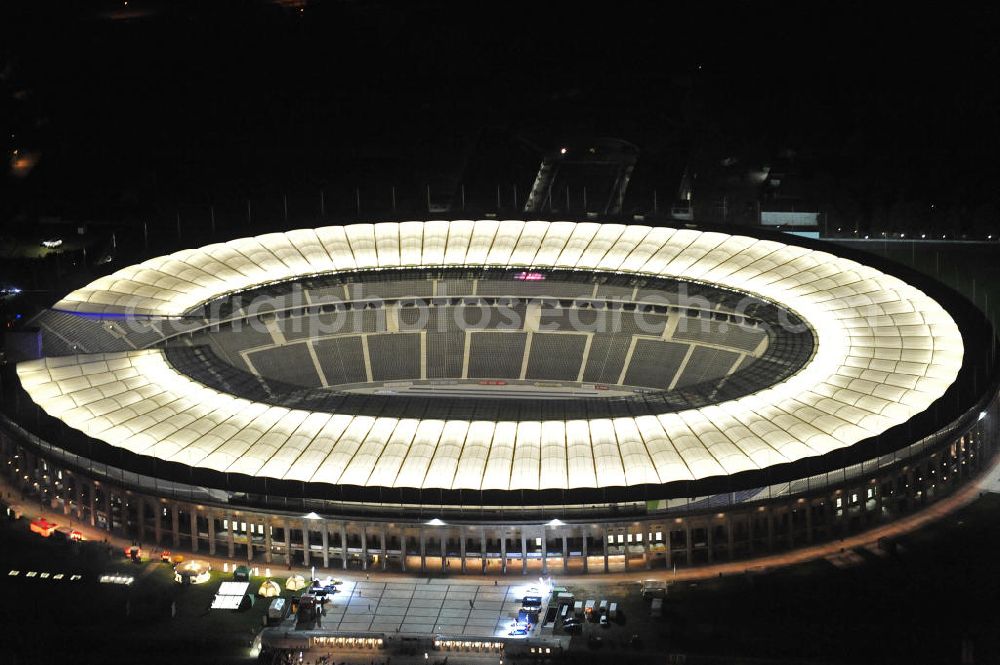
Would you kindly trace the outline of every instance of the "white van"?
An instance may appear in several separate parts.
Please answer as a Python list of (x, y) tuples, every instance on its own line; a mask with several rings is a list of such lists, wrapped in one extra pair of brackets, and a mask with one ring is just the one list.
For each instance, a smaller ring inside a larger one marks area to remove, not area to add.
[(606, 614), (608, 610), (608, 601), (606, 600), (601, 600), (599, 606), (599, 613), (602, 615)]
[(612, 602), (609, 606), (608, 613), (609, 619), (616, 619), (618, 610), (616, 602)]
[(278, 597), (273, 599), (270, 604), (267, 611), (267, 619), (271, 622), (280, 622), (285, 617), (287, 610), (287, 603), (285, 598)]
[(584, 604), (583, 601), (576, 601), (574, 604), (574, 616), (578, 618), (582, 617), (583, 615)]

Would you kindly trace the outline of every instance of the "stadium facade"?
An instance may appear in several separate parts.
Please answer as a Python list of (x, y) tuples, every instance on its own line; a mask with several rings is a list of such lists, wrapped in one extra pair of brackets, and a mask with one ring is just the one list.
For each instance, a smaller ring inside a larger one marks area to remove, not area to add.
[(120, 270), (70, 294), (35, 319), (44, 354), (6, 371), (1, 439), (6, 472), (28, 492), (73, 518), (140, 541), (264, 564), (487, 573), (580, 572), (695, 565), (789, 549), (885, 523), (948, 495), (975, 475), (994, 454), (998, 378), (993, 328), (973, 304), (932, 279), (868, 255), (787, 235), (744, 229), (485, 219), (365, 224), (268, 234), (181, 252)]

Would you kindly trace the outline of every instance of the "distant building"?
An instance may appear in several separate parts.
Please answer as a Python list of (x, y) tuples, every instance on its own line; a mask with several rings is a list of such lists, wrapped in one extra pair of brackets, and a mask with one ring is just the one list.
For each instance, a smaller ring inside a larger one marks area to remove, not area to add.
[(581, 211), (603, 215), (620, 213), (630, 178), (639, 154), (639, 148), (623, 139), (601, 138), (570, 143), (559, 147), (544, 155), (523, 211), (528, 213)]

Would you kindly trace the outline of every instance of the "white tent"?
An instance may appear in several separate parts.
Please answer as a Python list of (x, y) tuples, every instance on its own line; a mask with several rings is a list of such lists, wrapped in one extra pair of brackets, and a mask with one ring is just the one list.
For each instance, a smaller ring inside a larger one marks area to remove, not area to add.
[(295, 591), (303, 589), (307, 586), (307, 582), (303, 576), (297, 574), (291, 576), (286, 580), (285, 587), (290, 590)]
[(261, 597), (276, 597), (281, 595), (281, 588), (279, 584), (272, 580), (267, 580), (261, 584), (258, 592)]

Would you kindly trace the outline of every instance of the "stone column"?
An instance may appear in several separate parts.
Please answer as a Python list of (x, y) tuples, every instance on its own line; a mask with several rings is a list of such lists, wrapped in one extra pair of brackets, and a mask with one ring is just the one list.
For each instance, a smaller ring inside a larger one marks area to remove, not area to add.
[(89, 501), (90, 517), (89, 521), (92, 528), (96, 527), (96, 485), (92, 481), (89, 485)]
[(400, 528), (400, 540), (401, 572), (407, 572), (408, 539), (408, 531), (404, 528)]
[(706, 526), (706, 535), (708, 555), (708, 562), (710, 563), (714, 561), (714, 523), (709, 517), (709, 521)]
[(542, 529), (541, 549), (542, 565), (542, 571), (543, 575), (547, 574), (548, 570), (547, 563), (547, 534), (546, 527), (543, 526)]
[[(108, 534), (113, 533), (114, 527), (114, 506), (117, 495), (110, 489), (105, 492), (105, 504), (107, 520), (106, 523)], [(48, 509), (50, 506), (46, 506)]]
[(380, 531), (381, 560), (381, 568), (383, 571), (387, 570), (387, 561), (388, 557), (387, 548), (387, 528), (383, 525)]
[(302, 525), (303, 558), (304, 566), (309, 567), (310, 565), (310, 520), (303, 520)]
[(562, 556), (563, 562), (562, 566), (564, 574), (567, 574), (569, 569), (568, 566), (569, 549), (568, 548), (568, 537), (566, 533), (563, 533), (562, 538)]
[(270, 518), (265, 518), (263, 525), (265, 549), (264, 557), (266, 565), (271, 565), (273, 562), (273, 553), (272, 530), (271, 522)]
[(67, 471), (62, 473), (64, 487), (62, 491), (59, 493), (62, 498), (62, 506), (63, 514), (68, 517), (70, 514), (72, 501), (67, 490), (66, 483), (68, 479), (68, 475)]
[(767, 516), (767, 528), (768, 550), (773, 551), (775, 547), (774, 538), (774, 518), (773, 511), (769, 506), (766, 512)]
[(589, 550), (588, 546), (589, 534), (589, 529), (585, 529), (583, 533), (582, 546), (583, 572), (587, 574), (589, 567)]
[(644, 566), (648, 571), (652, 566), (652, 558), (650, 553), (651, 547), (651, 543), (652, 533), (647, 529), (651, 528), (647, 525), (642, 525), (645, 530), (642, 534), (643, 542), (643, 546)]
[(253, 537), (253, 533), (255, 526), (252, 515), (247, 515), (247, 528), (245, 529), (246, 545), (246, 558), (248, 567), (253, 560), (254, 554)]
[(505, 532), (501, 531), (501, 536), (500, 540), (501, 548), (501, 574), (506, 575), (507, 563), (507, 556), (506, 545), (507, 541)]
[(629, 537), (634, 535), (630, 533), (625, 533), (625, 541), (623, 547), (623, 552), (624, 568), (627, 573), (630, 569), (630, 546)]
[(285, 547), (285, 551), (286, 565), (290, 567), (292, 562), (291, 539), (291, 525), (290, 521), (286, 519), (283, 524)]
[(237, 525), (234, 514), (231, 511), (228, 515), (228, 530), (227, 535), (228, 555), (230, 559), (235, 558), (235, 533)]
[(441, 560), (441, 571), (446, 573), (447, 569), (447, 539), (444, 533), (441, 533), (439, 537), (440, 550)]
[(426, 535), (425, 530), (421, 527), (419, 535), (420, 568), (421, 572), (426, 572)]
[(173, 548), (177, 550), (180, 546), (179, 517), (179, 513), (177, 505), (171, 502), (170, 506), (170, 510), (172, 526), (172, 534)]
[(154, 537), (156, 545), (159, 546), (161, 542), (162, 521), (163, 505), (161, 502), (157, 501), (152, 504), (154, 519)]
[(346, 522), (340, 522), (340, 533), (341, 547), (342, 569), (345, 570), (348, 568), (348, 544), (347, 537)]
[(329, 568), (329, 532), (328, 523), (324, 520), (322, 524), (321, 535), (323, 566), (325, 568)]
[(692, 531), (689, 524), (686, 519), (684, 524), (685, 532), (685, 539), (686, 555), (687, 559), (686, 564), (691, 567), (693, 559), (693, 550)]
[(467, 568), (466, 563), (466, 549), (467, 548), (465, 527), (462, 527), (459, 532), (460, 548), (461, 572), (464, 574)]
[(366, 571), (368, 570), (368, 559), (367, 536), (367, 526), (363, 524), (361, 527), (361, 543), (362, 565), (362, 569)]
[(83, 522), (84, 518), (83, 495), (83, 481), (79, 476), (74, 476), (74, 485), (77, 517), (78, 521)]
[(215, 556), (216, 552), (215, 514), (210, 513), (208, 516), (208, 547), (210, 556)]
[(521, 549), (522, 571), (522, 575), (527, 575), (527, 538), (525, 528), (521, 526)]
[(608, 529), (605, 527), (603, 530), (603, 569), (605, 573), (609, 572), (609, 536)]
[(481, 531), (481, 539), (480, 544), (481, 548), (480, 550), (481, 558), (480, 562), (481, 566), (481, 571), (485, 574), (487, 571), (487, 553), (486, 530), (484, 527)]
[(191, 505), (190, 510), (191, 545), (191, 552), (198, 552), (199, 546), (199, 532), (197, 520), (198, 514), (197, 510)]

